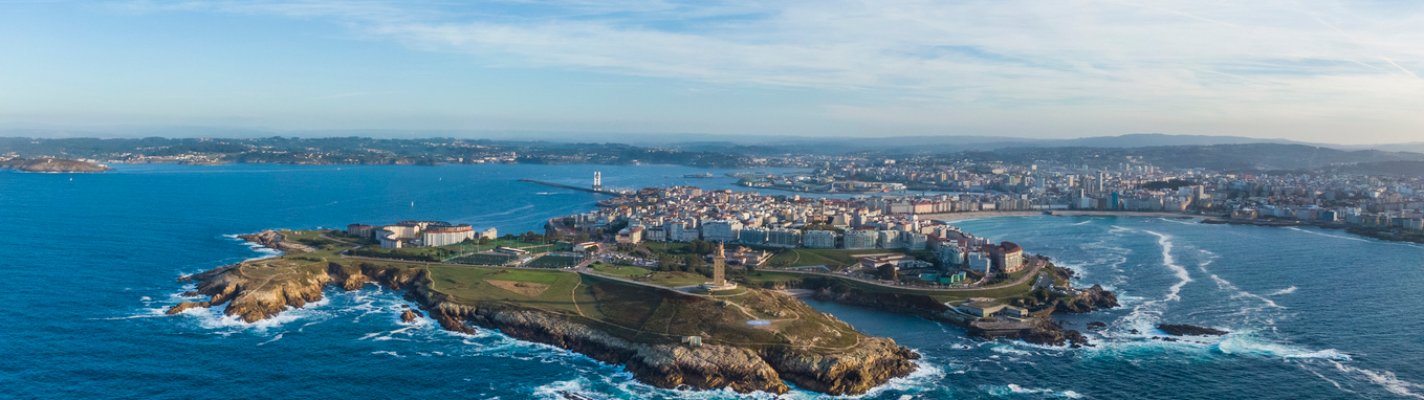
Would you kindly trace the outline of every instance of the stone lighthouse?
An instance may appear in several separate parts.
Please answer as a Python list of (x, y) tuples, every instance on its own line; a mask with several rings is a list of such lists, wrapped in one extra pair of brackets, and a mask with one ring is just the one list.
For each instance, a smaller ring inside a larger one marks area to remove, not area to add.
[(734, 289), (738, 286), (734, 283), (728, 282), (725, 275), (726, 261), (724, 243), (720, 242), (713, 256), (713, 269), (711, 281), (702, 285), (702, 288), (709, 292)]

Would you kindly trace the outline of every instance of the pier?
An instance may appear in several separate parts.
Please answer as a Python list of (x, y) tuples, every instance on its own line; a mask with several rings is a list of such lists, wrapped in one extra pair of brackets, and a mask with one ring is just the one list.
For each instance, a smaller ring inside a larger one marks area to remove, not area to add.
[(625, 194), (624, 192), (615, 190), (605, 189), (601, 187), (597, 188), (583, 187), (567, 184), (524, 178), (518, 180), (519, 182), (523, 182), (553, 187), (606, 195), (617, 196)]

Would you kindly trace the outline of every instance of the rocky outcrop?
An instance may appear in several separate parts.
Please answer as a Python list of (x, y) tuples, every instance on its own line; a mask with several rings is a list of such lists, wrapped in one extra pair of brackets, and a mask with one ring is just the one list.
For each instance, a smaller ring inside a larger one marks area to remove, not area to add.
[(1059, 311), (1073, 313), (1085, 313), (1100, 309), (1114, 308), (1120, 305), (1114, 293), (1103, 288), (1096, 284), (1088, 288), (1078, 291), (1075, 295), (1068, 297), (1059, 300), (1055, 310)]
[(818, 354), (784, 348), (775, 348), (764, 351), (763, 357), (770, 361), (781, 376), (806, 389), (831, 394), (857, 394), (862, 393), (893, 378), (907, 375), (917, 368), (912, 361), (919, 358), (918, 354), (896, 344), (892, 340), (884, 338), (865, 337), (854, 347), (846, 351), (833, 354)]
[(313, 249), (311, 247), (298, 243), (287, 241), (285, 235), (279, 232), (272, 230), (266, 230), (257, 233), (238, 235), (243, 240), (269, 248), (291, 253), (309, 252)]
[(206, 308), (212, 305), (208, 302), (196, 302), (184, 301), (172, 307), (166, 311), (166, 314), (171, 315), (180, 313), (192, 308)]
[[(227, 304), (224, 314), (238, 317), (247, 322), (254, 322), (272, 317), (289, 308), (301, 308), (308, 303), (321, 300), (323, 288), (333, 280), (324, 269), (315, 268), (295, 271), (289, 269), (269, 266), (246, 266), (239, 264), (219, 268), (179, 279), (197, 281), (197, 292), (210, 297), (205, 307)], [(184, 302), (169, 310), (169, 313), (182, 312), (173, 310), (192, 302)]]
[(1157, 328), (1167, 334), (1174, 336), (1220, 336), (1228, 334), (1229, 332), (1212, 328), (1183, 324), (1159, 324)]
[(610, 335), (567, 317), (539, 311), (497, 306), (489, 307), (475, 307), (458, 305), (451, 303), (439, 303), (431, 312), (451, 319), (468, 321), (478, 326), (499, 330), (514, 338), (553, 345), (580, 353), (601, 361), (624, 365), (626, 369), (641, 381), (658, 387), (727, 388), (740, 392), (762, 391), (780, 394), (789, 390), (774, 368), (750, 349), (719, 345), (686, 346), (677, 344), (659, 343), (654, 344), (633, 342)]
[(403, 310), (401, 314), (401, 318), (402, 322), (407, 323), (411, 323), (424, 316), (419, 312), (408, 307)]
[[(710, 342), (698, 345), (683, 344), (676, 338), (651, 337), (635, 341), (606, 333), (602, 322), (575, 314), (528, 308), (509, 302), (473, 302), (455, 299), (431, 288), (425, 269), (366, 264), (350, 265), (278, 258), (228, 266), (182, 278), (197, 282), (197, 292), (211, 297), (206, 302), (183, 302), (168, 310), (171, 314), (198, 307), (227, 305), (225, 312), (251, 322), (272, 317), (289, 308), (299, 308), (322, 298), (322, 290), (328, 285), (356, 291), (370, 282), (402, 292), (445, 329), (473, 333), (477, 327), (496, 329), (513, 338), (557, 346), (605, 362), (622, 365), (640, 381), (664, 388), (730, 389), (742, 393), (758, 391), (777, 394), (789, 392), (788, 381), (806, 389), (832, 394), (859, 394), (896, 377), (912, 373), (918, 355), (888, 339), (860, 335), (858, 344), (842, 350), (815, 350), (786, 345), (744, 347)], [(284, 240), (279, 232), (267, 231), (249, 236), (255, 242), (280, 246)], [(416, 310), (406, 309), (400, 317), (408, 323), (421, 316)]]
[(1020, 339), (1030, 343), (1055, 346), (1063, 346), (1067, 345), (1076, 348), (1086, 346), (1092, 346), (1084, 335), (1080, 331), (1069, 329), (1065, 329), (1058, 323), (1047, 320), (1038, 320), (1030, 329), (1021, 334)]

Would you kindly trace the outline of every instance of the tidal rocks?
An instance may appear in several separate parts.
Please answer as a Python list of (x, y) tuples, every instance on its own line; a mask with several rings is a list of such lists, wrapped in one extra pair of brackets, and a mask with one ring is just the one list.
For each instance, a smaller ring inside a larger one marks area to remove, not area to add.
[(1107, 325), (1106, 323), (1098, 321), (1090, 322), (1086, 325), (1087, 329), (1091, 330), (1098, 331), (1106, 329)]
[(778, 348), (763, 351), (763, 356), (773, 364), (782, 377), (806, 389), (833, 394), (860, 394), (893, 378), (907, 375), (917, 368), (912, 361), (919, 358), (918, 354), (898, 345), (892, 340), (884, 338), (865, 337), (855, 347), (844, 352), (832, 354), (822, 354)]
[(1177, 336), (1220, 336), (1228, 334), (1229, 332), (1212, 328), (1183, 324), (1159, 324), (1157, 328), (1168, 335)]
[(1060, 324), (1046, 320), (1040, 320), (1029, 329), (1021, 333), (1018, 337), (1025, 342), (1044, 345), (1059, 346), (1063, 346), (1067, 345), (1075, 348), (1085, 346), (1091, 346), (1086, 337), (1080, 332), (1076, 330), (1064, 329)]
[(401, 314), (401, 318), (402, 322), (407, 323), (413, 322), (423, 316), (420, 312), (414, 310), (408, 307), (403, 310)]
[(658, 387), (673, 388), (685, 386), (705, 389), (726, 388), (743, 393), (758, 391), (780, 394), (790, 391), (776, 369), (751, 349), (721, 345), (687, 346), (663, 343), (656, 344), (632, 342), (556, 315), (538, 311), (504, 307), (473, 307), (442, 303), (431, 311), (452, 318), (467, 320), (477, 325), (497, 329), (514, 338), (549, 344), (581, 353), (601, 361), (621, 364), (639, 380)]
[(311, 247), (298, 243), (286, 240), (285, 234), (272, 230), (266, 230), (257, 233), (238, 235), (243, 240), (269, 248), (286, 252), (305, 252), (314, 250)]
[(166, 311), (166, 314), (171, 315), (180, 313), (193, 308), (205, 308), (210, 307), (210, 303), (205, 301), (203, 302), (196, 302), (184, 301), (172, 307)]
[(1085, 313), (1100, 309), (1112, 308), (1120, 306), (1115, 294), (1095, 284), (1091, 287), (1079, 291), (1076, 295), (1060, 300), (1055, 310), (1071, 313)]

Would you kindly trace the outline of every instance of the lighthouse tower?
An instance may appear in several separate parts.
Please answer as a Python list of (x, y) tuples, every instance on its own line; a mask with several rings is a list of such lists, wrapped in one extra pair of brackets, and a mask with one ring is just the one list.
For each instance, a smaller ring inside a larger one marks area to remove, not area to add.
[(596, 191), (602, 190), (601, 177), (601, 172), (595, 170), (593, 180), (592, 189)]
[(713, 259), (713, 268), (712, 285), (719, 287), (726, 285), (725, 272), (725, 257), (724, 244), (720, 241)]
[(710, 293), (727, 290), (736, 289), (737, 285), (726, 280), (725, 270), (726, 266), (726, 260), (724, 244), (720, 242), (713, 256), (713, 263), (712, 280), (702, 285), (703, 289)]

